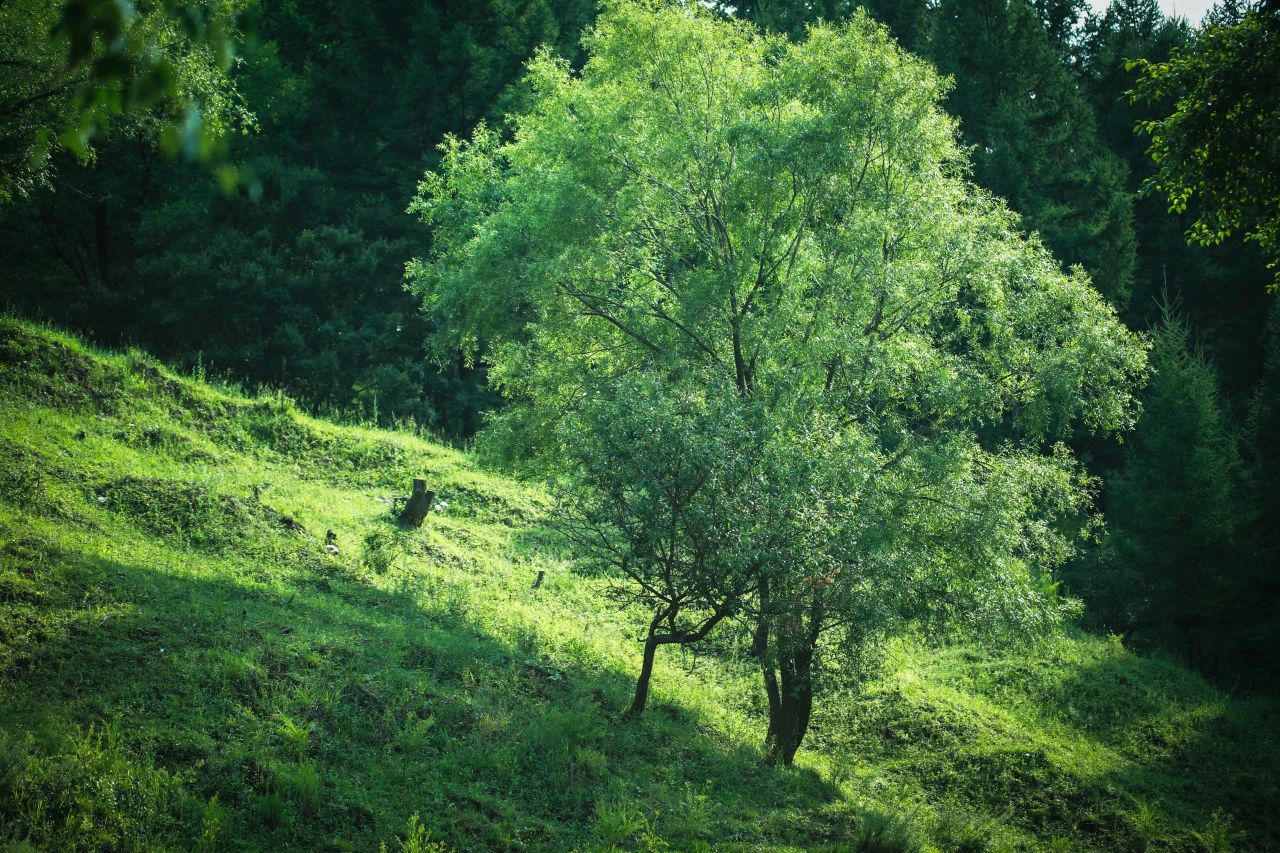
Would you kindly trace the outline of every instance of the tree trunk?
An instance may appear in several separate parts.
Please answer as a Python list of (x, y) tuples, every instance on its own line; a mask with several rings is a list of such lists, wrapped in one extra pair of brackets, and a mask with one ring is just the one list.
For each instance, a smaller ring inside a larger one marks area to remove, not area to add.
[(641, 669), (637, 682), (633, 701), (627, 713), (633, 715), (641, 713), (645, 708), (647, 701), (654, 662), (657, 648), (659, 644), (658, 638), (652, 634), (646, 638)]
[[(789, 643), (779, 639), (775, 651), (776, 663), (763, 653), (769, 642), (768, 624), (764, 623), (758, 628), (755, 643), (762, 651), (761, 661), (769, 700), (769, 725), (766, 741), (768, 760), (790, 766), (808, 730), (813, 704), (813, 663), (823, 622), (824, 605), (820, 599), (811, 604), (807, 617), (808, 625), (799, 638), (791, 637)], [(767, 582), (762, 582), (760, 592), (764, 601), (768, 591)], [(762, 621), (767, 618), (762, 607)]]
[(431, 507), (435, 497), (435, 493), (427, 489), (425, 479), (415, 478), (413, 482), (413, 491), (405, 507), (399, 517), (399, 523), (403, 525), (416, 528), (421, 526)]
[(643, 711), (647, 702), (649, 686), (657, 648), (665, 644), (688, 645), (701, 641), (727, 614), (727, 609), (719, 608), (695, 630), (679, 630), (666, 633), (658, 633), (659, 627), (666, 618), (674, 621), (675, 614), (679, 609), (679, 604), (675, 603), (656, 614), (652, 621), (646, 638), (640, 673), (633, 702), (627, 713), (632, 716)]
[(776, 713), (772, 709), (767, 743), (770, 760), (790, 766), (807, 732), (812, 708), (813, 689), (812, 674), (813, 649), (805, 649), (793, 652), (785, 651), (780, 652), (781, 689)]
[(766, 744), (772, 743), (776, 733), (775, 727), (780, 715), (781, 699), (777, 676), (773, 662), (769, 657), (769, 635), (770, 629), (769, 604), (769, 579), (763, 575), (758, 581), (758, 591), (760, 607), (760, 615), (753, 635), (752, 652), (759, 662), (768, 702), (769, 726), (766, 736)]

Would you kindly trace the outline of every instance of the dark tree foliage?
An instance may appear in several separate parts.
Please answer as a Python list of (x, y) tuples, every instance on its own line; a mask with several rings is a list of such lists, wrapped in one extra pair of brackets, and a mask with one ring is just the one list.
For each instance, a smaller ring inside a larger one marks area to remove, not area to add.
[(1276, 673), (1280, 673), (1280, 535), (1277, 531), (1277, 522), (1280, 518), (1280, 447), (1275, 439), (1280, 433), (1280, 302), (1271, 306), (1267, 333), (1264, 371), (1250, 405), (1244, 433), (1245, 479), (1244, 490), (1245, 508), (1243, 527), (1246, 550), (1241, 572), (1240, 622), (1235, 651), (1238, 657), (1238, 668), (1251, 682), (1275, 685)]
[(1131, 203), (1124, 187), (1124, 167), (1099, 141), (1092, 111), (1079, 92), (1035, 9), (1021, 0), (945, 0), (939, 4), (928, 54), (942, 70), (957, 80), (947, 107), (960, 118), (965, 139), (974, 146), (974, 179), (1004, 199), (1023, 216), (1026, 227), (1038, 231), (1057, 257), (1067, 264), (1079, 263), (1089, 271), (1096, 287), (1118, 305), (1126, 302), (1135, 258)]
[(197, 170), (167, 163), (142, 140), (114, 139), (90, 167), (64, 163), (57, 187), (8, 212), (1, 244), (7, 270), (0, 297), (25, 310), (96, 332), (100, 339), (137, 341), (168, 357), (204, 363), (244, 381), (282, 386), (316, 405), (378, 417), (408, 416), (458, 435), (472, 433), (489, 399), (476, 372), (457, 363), (441, 367), (429, 361), (422, 346), (429, 329), (402, 286), (403, 264), (429, 234), (404, 211), (419, 175), (436, 162), (435, 146), (446, 132), (464, 132), (483, 117), (497, 120), (522, 94), (510, 86), (540, 43), (572, 57), (593, 6), (586, 0), (500, 0), (457, 4), (336, 0), (304, 4), (268, 0), (262, 4), (257, 45), (236, 80), (260, 120), (260, 132), (234, 140), (232, 155), (249, 178), (229, 197)]
[(1219, 397), (1216, 371), (1201, 353), (1188, 348), (1189, 328), (1184, 318), (1167, 308), (1162, 324), (1153, 332), (1152, 377), (1127, 462), (1110, 491), (1107, 510), (1116, 530), (1111, 541), (1121, 565), (1135, 569), (1145, 579), (1148, 602), (1138, 624), (1186, 653), (1193, 662), (1212, 670), (1220, 659), (1219, 648), (1238, 600), (1236, 530), (1239, 520), (1236, 490), (1240, 461)]
[[(1147, 184), (1166, 197), (1171, 211), (1186, 212), (1194, 198), (1197, 203), (1186, 233), (1188, 240), (1203, 245), (1216, 245), (1237, 232), (1260, 246), (1274, 269), (1280, 262), (1280, 90), (1273, 83), (1280, 74), (1280, 3), (1272, 1), (1252, 5), (1243, 11), (1229, 10), (1207, 21), (1193, 42), (1174, 50), (1165, 61), (1152, 63), (1138, 57), (1133, 63), (1142, 72), (1133, 91), (1136, 98), (1173, 101), (1172, 110), (1164, 109), (1139, 123), (1150, 139), (1149, 152), (1157, 167)], [(1280, 286), (1280, 269), (1271, 286)]]
[(1132, 60), (1164, 61), (1174, 49), (1188, 45), (1195, 35), (1185, 20), (1164, 18), (1155, 0), (1116, 0), (1103, 15), (1090, 19), (1085, 27), (1083, 59), (1077, 70), (1083, 90), (1097, 115), (1100, 133), (1106, 145), (1122, 159), (1128, 170), (1128, 190), (1133, 193), (1138, 260), (1126, 313), (1131, 325), (1142, 329), (1159, 322), (1162, 294), (1177, 294), (1188, 316), (1193, 319), (1200, 345), (1220, 371), (1223, 390), (1230, 398), (1247, 395), (1258, 378), (1261, 361), (1260, 338), (1269, 300), (1261, 291), (1267, 279), (1258, 248), (1234, 237), (1215, 247), (1188, 246), (1183, 235), (1194, 215), (1195, 202), (1187, 212), (1170, 215), (1166, 199), (1140, 190), (1156, 168), (1147, 152), (1149, 140), (1133, 130), (1148, 111), (1172, 109), (1172, 102), (1134, 103), (1128, 94), (1138, 79), (1138, 69), (1129, 67)]
[[(1134, 194), (1139, 261), (1126, 314), (1136, 328), (1160, 322), (1165, 294), (1177, 298), (1195, 336), (1199, 366), (1184, 367), (1176, 384), (1186, 398), (1185, 429), (1199, 417), (1195, 394), (1203, 403), (1205, 378), (1211, 373), (1224, 431), (1244, 431), (1243, 454), (1248, 465), (1242, 486), (1196, 510), (1190, 524), (1178, 526), (1172, 545), (1155, 543), (1169, 559), (1158, 565), (1133, 553), (1134, 533), (1123, 529), (1142, 508), (1182, 498), (1167, 476), (1196, 452), (1193, 440), (1164, 442), (1158, 451), (1150, 438), (1138, 438), (1142, 452), (1132, 455), (1119, 478), (1108, 473), (1122, 462), (1113, 446), (1094, 446), (1095, 468), (1107, 481), (1115, 534), (1070, 573), (1072, 590), (1084, 594), (1093, 618), (1105, 626), (1196, 655), (1196, 663), (1226, 686), (1274, 687), (1268, 642), (1273, 639), (1276, 593), (1273, 565), (1265, 556), (1277, 549), (1277, 515), (1261, 491), (1265, 430), (1250, 426), (1266, 409), (1278, 389), (1258, 382), (1263, 373), (1263, 327), (1273, 300), (1264, 293), (1268, 277), (1264, 257), (1256, 246), (1235, 235), (1214, 246), (1188, 245), (1184, 235), (1200, 213), (1200, 201), (1192, 197), (1184, 211), (1171, 213), (1163, 195), (1141, 191), (1159, 169), (1148, 153), (1149, 139), (1133, 130), (1145, 117), (1173, 112), (1176, 92), (1134, 103), (1129, 94), (1139, 79), (1135, 59), (1157, 64), (1190, 47), (1199, 36), (1184, 20), (1164, 18), (1154, 0), (1116, 0), (1103, 15), (1090, 18), (1084, 27), (1082, 60), (1075, 70), (1096, 113), (1104, 140), (1129, 166), (1129, 191)], [(1209, 22), (1228, 23), (1244, 13), (1238, 4), (1227, 4), (1212, 13)], [(1186, 569), (1198, 550), (1207, 548), (1213, 559), (1196, 572)], [(1204, 602), (1204, 625), (1189, 624), (1191, 602)], [(1237, 532), (1233, 545), (1208, 547), (1205, 543), (1229, 530)], [(1174, 389), (1158, 378), (1148, 394), (1168, 400)], [(1179, 415), (1167, 411), (1165, 429), (1172, 430)], [(1143, 426), (1148, 433), (1156, 428), (1154, 414)]]

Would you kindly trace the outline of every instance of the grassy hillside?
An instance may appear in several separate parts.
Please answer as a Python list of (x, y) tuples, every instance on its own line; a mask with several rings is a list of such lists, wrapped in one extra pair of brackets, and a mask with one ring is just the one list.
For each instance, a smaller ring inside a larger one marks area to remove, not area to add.
[[(605, 605), (595, 582), (579, 576), (540, 525), (549, 505), (540, 491), (479, 470), (467, 456), (409, 435), (328, 424), (302, 415), (281, 397), (247, 398), (175, 375), (141, 354), (107, 355), (35, 326), (0, 318), (0, 849), (457, 849), (1267, 850), (1280, 848), (1277, 719), (1273, 705), (1230, 701), (1178, 666), (1133, 655), (1117, 642), (1071, 634), (1030, 651), (897, 647), (885, 672), (862, 693), (827, 700), (794, 769), (762, 765), (760, 692), (750, 667), (741, 661), (662, 652), (650, 713), (622, 720), (639, 652), (636, 626)], [(442, 502), (419, 532), (399, 531), (392, 510), (414, 476), (426, 476)], [(337, 535), (337, 556), (323, 547), (329, 529)]]

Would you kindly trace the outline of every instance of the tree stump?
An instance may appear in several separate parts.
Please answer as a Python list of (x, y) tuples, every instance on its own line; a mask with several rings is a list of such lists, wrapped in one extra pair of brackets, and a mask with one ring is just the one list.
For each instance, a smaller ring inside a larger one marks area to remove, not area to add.
[(421, 526), (435, 499), (435, 493), (427, 489), (425, 478), (415, 478), (413, 482), (413, 491), (405, 507), (399, 516), (399, 523), (405, 526), (417, 528)]

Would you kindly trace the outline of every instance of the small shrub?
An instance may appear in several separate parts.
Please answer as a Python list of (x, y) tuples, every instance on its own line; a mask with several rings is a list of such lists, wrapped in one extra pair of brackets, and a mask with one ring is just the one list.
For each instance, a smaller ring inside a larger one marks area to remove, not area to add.
[(418, 754), (427, 748), (431, 741), (431, 732), (435, 727), (436, 719), (433, 715), (425, 718), (414, 718), (408, 721), (398, 732), (395, 739), (395, 745), (397, 749), (406, 754), (411, 755)]
[(363, 565), (372, 572), (379, 575), (385, 574), (393, 568), (398, 560), (404, 555), (405, 549), (399, 537), (388, 531), (376, 530), (366, 535), (364, 539), (361, 560)]
[(1161, 816), (1158, 810), (1145, 801), (1139, 801), (1127, 816), (1128, 821), (1135, 835), (1142, 850), (1150, 849), (1161, 837)]
[(285, 749), (292, 755), (299, 756), (305, 754), (308, 748), (311, 733), (309, 728), (298, 723), (285, 715), (280, 715), (278, 719), (279, 723), (278, 730)]
[(92, 726), (72, 733), (56, 748), (49, 752), (29, 750), (29, 743), (8, 744), (0, 758), (7, 765), (4, 796), (0, 797), (0, 826), (16, 817), (27, 833), (27, 840), (41, 849), (139, 849), (161, 847), (176, 828), (172, 808), (180, 789), (178, 778), (125, 752), (113, 728)]
[(916, 853), (923, 848), (911, 823), (900, 816), (878, 811), (869, 811), (861, 816), (858, 827), (853, 837), (854, 849), (863, 853)]
[(695, 838), (705, 836), (710, 832), (712, 815), (711, 800), (707, 794), (696, 789), (690, 782), (686, 782), (682, 796), (678, 805), (677, 833), (684, 838)]
[(312, 814), (321, 802), (323, 789), (322, 780), (316, 765), (312, 762), (304, 762), (296, 766), (284, 769), (277, 774), (283, 790), (291, 801), (296, 804), (303, 814)]
[(594, 832), (603, 845), (611, 850), (647, 831), (650, 824), (644, 814), (633, 808), (623, 805), (598, 805), (596, 819), (594, 823)]
[(598, 750), (587, 747), (578, 747), (574, 753), (574, 775), (586, 780), (595, 781), (604, 778), (608, 767), (608, 757)]
[(257, 798), (251, 809), (254, 817), (260, 825), (269, 830), (276, 830), (285, 826), (289, 821), (287, 805), (282, 797), (274, 791), (270, 791)]
[[(427, 829), (421, 823), (416, 811), (409, 819), (404, 839), (397, 837), (396, 842), (401, 853), (447, 853), (448, 849), (444, 842), (430, 840), (430, 835)], [(380, 845), (380, 853), (387, 853), (388, 847), (384, 843)]]
[(1233, 828), (1233, 822), (1231, 817), (1218, 810), (1212, 816), (1206, 827), (1199, 831), (1193, 831), (1192, 835), (1201, 846), (1206, 853), (1234, 853), (1237, 841), (1241, 838), (1241, 833)]
[(224, 826), (228, 821), (228, 813), (226, 808), (222, 806), (215, 793), (203, 808), (201, 818), (201, 833), (194, 848), (201, 853), (211, 853), (217, 848), (217, 842)]

